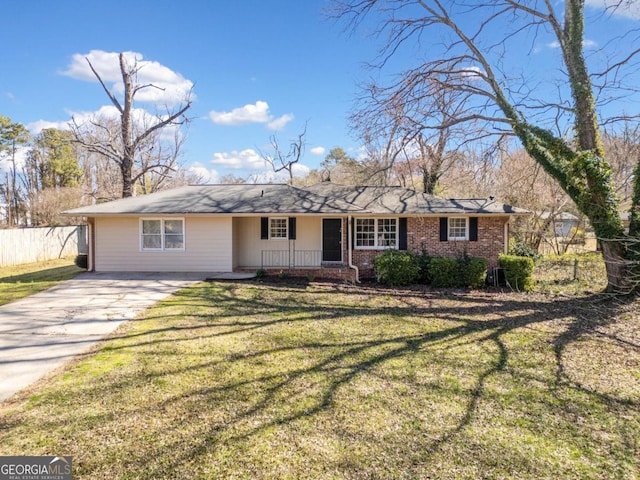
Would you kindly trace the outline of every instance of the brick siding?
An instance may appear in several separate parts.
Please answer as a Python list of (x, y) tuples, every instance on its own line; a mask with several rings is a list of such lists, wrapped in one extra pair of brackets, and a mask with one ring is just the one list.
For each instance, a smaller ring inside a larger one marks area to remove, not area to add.
[[(440, 241), (440, 225), (438, 217), (409, 217), (407, 223), (407, 249), (417, 253), (425, 251), (432, 256), (441, 256), (458, 257), (466, 252), (469, 256), (486, 258), (490, 268), (497, 266), (499, 254), (504, 251), (503, 239), (504, 235), (504, 224), (508, 219), (504, 217), (478, 217), (478, 241)], [(359, 267), (361, 278), (374, 278), (373, 262), (374, 258), (381, 253), (381, 250), (365, 250), (353, 249), (353, 263)], [(345, 249), (345, 258), (347, 258), (347, 253)]]
[[(432, 256), (458, 257), (466, 252), (469, 256), (485, 258), (488, 262), (489, 269), (498, 265), (498, 257), (504, 250), (503, 240), (504, 234), (504, 224), (508, 221), (508, 217), (478, 217), (478, 241), (440, 241), (440, 222), (439, 217), (407, 217), (407, 249), (417, 253), (425, 251)], [(312, 275), (318, 278), (341, 280), (351, 282), (355, 281), (355, 271), (347, 267), (348, 259), (348, 244), (346, 220), (343, 221), (343, 265), (335, 265), (318, 268), (303, 268), (283, 269), (291, 277), (305, 277)], [(360, 279), (370, 279), (375, 277), (373, 263), (375, 257), (384, 251), (380, 249), (354, 249), (352, 253), (353, 264), (358, 267)], [(275, 268), (266, 270), (270, 276), (276, 274), (282, 269)]]

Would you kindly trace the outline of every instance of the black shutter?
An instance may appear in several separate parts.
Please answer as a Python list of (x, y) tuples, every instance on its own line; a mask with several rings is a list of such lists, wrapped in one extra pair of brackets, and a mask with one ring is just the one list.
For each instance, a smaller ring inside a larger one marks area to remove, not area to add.
[(448, 218), (446, 217), (440, 217), (440, 241), (447, 241), (448, 239)]
[(356, 230), (355, 232), (356, 223), (355, 218), (352, 218), (351, 221), (351, 244), (353, 249), (355, 249), (356, 243)]
[(289, 217), (288, 222), (289, 222), (288, 229), (288, 237), (291, 241), (296, 239), (296, 218), (294, 217)]
[(403, 218), (399, 218), (399, 227), (398, 250), (407, 250), (407, 218), (405, 217)]
[(469, 240), (472, 241), (478, 241), (478, 217), (470, 217), (469, 220)]
[(268, 217), (261, 217), (260, 222), (261, 220), (261, 239), (268, 239), (269, 237), (269, 221)]

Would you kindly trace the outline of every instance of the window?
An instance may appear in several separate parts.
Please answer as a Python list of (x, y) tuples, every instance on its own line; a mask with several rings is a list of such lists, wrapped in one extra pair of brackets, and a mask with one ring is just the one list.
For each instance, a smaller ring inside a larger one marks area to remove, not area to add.
[(356, 223), (355, 234), (356, 232), (355, 245), (357, 247), (375, 247), (375, 219), (356, 219)]
[(448, 240), (467, 240), (467, 218), (459, 218), (453, 217), (448, 219)]
[(355, 228), (355, 248), (396, 248), (398, 244), (397, 236), (398, 238), (397, 219), (393, 218), (385, 218), (379, 219), (366, 218), (362, 219), (356, 219)]
[(378, 222), (377, 234), (378, 240), (378, 246), (388, 248), (395, 248), (397, 244), (396, 240), (397, 236), (396, 219), (379, 219)]
[(145, 219), (141, 220), (141, 246), (142, 250), (151, 250), (155, 251), (170, 250), (184, 250), (184, 219)]
[(288, 218), (269, 218), (269, 239), (288, 239), (288, 229), (287, 231), (288, 223)]

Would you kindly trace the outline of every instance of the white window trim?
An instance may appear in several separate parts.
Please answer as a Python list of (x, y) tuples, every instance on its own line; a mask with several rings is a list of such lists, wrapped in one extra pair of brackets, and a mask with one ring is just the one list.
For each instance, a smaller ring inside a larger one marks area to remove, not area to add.
[[(279, 241), (288, 240), (289, 236), (289, 217), (269, 217), (268, 232), (268, 239), (270, 240)], [(272, 237), (272, 220), (285, 220), (285, 232), (284, 237)]]
[[(400, 223), (398, 217), (359, 217), (354, 219), (354, 223), (353, 242), (355, 250), (397, 250), (399, 243), (399, 233)], [(395, 232), (395, 247), (378, 245), (378, 224), (379, 220), (387, 220), (389, 219), (395, 220), (396, 231)], [(357, 220), (370, 220), (374, 220), (374, 246), (357, 246)]]
[[(184, 217), (145, 217), (139, 219), (139, 246), (141, 252), (184, 252), (186, 249), (186, 236), (185, 232), (186, 228), (186, 223)], [(182, 220), (182, 234), (183, 240), (181, 248), (165, 248), (165, 236), (164, 227), (165, 221), (170, 221), (173, 220)], [(145, 221), (161, 221), (161, 248), (144, 248), (143, 223)]]
[[(448, 241), (469, 241), (469, 217), (448, 217), (447, 226), (447, 237)], [(465, 220), (465, 237), (452, 237), (450, 234), (450, 223), (449, 223), (452, 219), (461, 220)]]

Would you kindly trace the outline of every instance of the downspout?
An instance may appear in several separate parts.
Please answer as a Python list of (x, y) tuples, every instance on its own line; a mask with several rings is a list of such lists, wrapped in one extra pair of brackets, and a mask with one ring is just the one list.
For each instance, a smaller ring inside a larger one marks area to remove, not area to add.
[(355, 272), (355, 277), (356, 283), (360, 283), (359, 276), (359, 270), (357, 266), (353, 264), (352, 259), (352, 252), (353, 248), (352, 241), (353, 243), (352, 226), (352, 217), (350, 214), (348, 217), (348, 258), (348, 267), (353, 269)]
[(504, 224), (504, 231), (503, 248), (504, 252), (503, 252), (505, 255), (509, 253), (509, 226), (511, 218), (512, 217), (508, 217)]
[(95, 272), (95, 217), (88, 217), (87, 220), (87, 272)]

